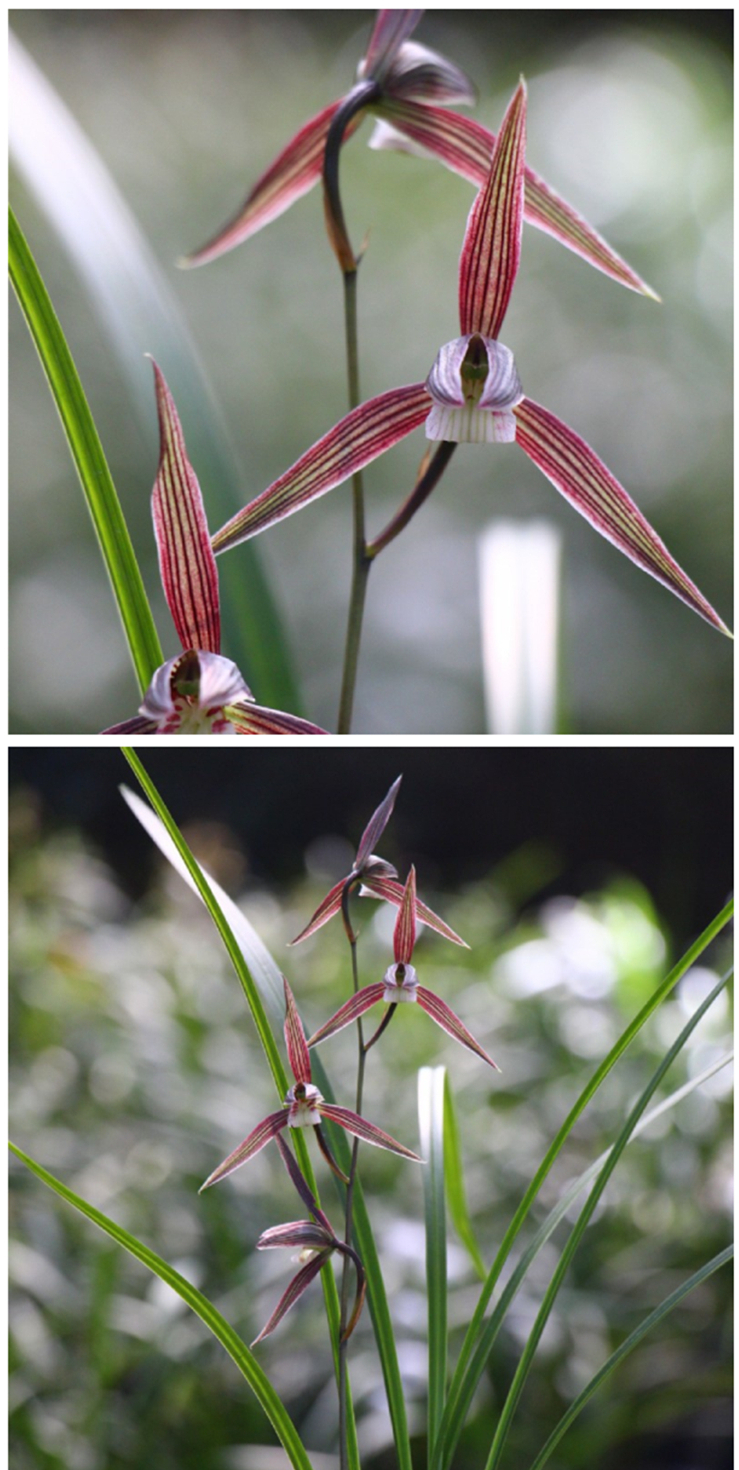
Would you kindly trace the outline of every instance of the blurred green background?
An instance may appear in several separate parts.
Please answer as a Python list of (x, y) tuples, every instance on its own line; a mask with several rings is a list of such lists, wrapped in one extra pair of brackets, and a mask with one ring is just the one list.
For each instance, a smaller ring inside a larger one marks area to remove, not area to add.
[[(365, 821), (400, 771), (405, 778), (380, 851), (404, 872), (415, 861), (421, 894), (468, 940), (465, 952), (424, 931), (414, 955), (422, 983), (443, 995), (503, 1068), (494, 1078), (415, 1009), (403, 1008), (369, 1059), (365, 1112), (412, 1146), (417, 1137), (415, 1072), (422, 1063), (446, 1063), (458, 1104), (471, 1219), (487, 1264), (552, 1136), (594, 1068), (685, 947), (724, 904), (731, 882), (732, 761), (730, 751), (256, 751), (249, 760), (221, 748), (147, 753), (144, 761), (197, 854), (238, 900), (292, 983), (305, 1024), (312, 1030), (342, 1001), (350, 981), (345, 939), (335, 922), (297, 949), (287, 948), (331, 883), (347, 870)], [(198, 1199), (202, 1178), (273, 1104), (273, 1092), (240, 990), (204, 910), (155, 852), (118, 795), (118, 783), (134, 784), (120, 752), (11, 751), (11, 1132), (19, 1145), (161, 1254), (204, 1290), (248, 1341), (262, 1328), (293, 1270), (285, 1252), (254, 1252), (259, 1231), (296, 1213), (280, 1160), (268, 1149), (225, 1184)], [(229, 1359), (172, 1294), (14, 1165), (11, 1208), (13, 1470), (106, 1470), (151, 1465), (171, 1470), (276, 1470), (285, 1462)], [(514, 1425), (504, 1464), (526, 1466), (575, 1393), (644, 1314), (731, 1237), (731, 1103), (726, 1067), (651, 1126), (622, 1159), (564, 1285)], [(557, 1470), (727, 1470), (731, 1462), (730, 1289), (725, 1269), (692, 1295), (611, 1379), (555, 1453)], [(425, 1465), (425, 1307), (421, 1178), (378, 1150), (367, 1150), (362, 1172), (388, 1285), (418, 1468)], [(731, 955), (722, 936), (647, 1026), (587, 1109), (541, 1196), (522, 1247), (568, 1182), (609, 1144), (635, 1096)], [(321, 1470), (334, 1470), (335, 1395), (319, 1292), (316, 1288), (258, 1352)], [(455, 1466), (477, 1470), (484, 1464), (495, 1416), (566, 1234), (561, 1226), (511, 1310), (481, 1385)], [(364, 1470), (390, 1470), (395, 1458), (367, 1313), (352, 1341), (351, 1364)], [(701, 1024), (655, 1101), (704, 1070), (731, 1048), (731, 1013), (724, 995)], [(359, 900), (361, 983), (378, 978), (391, 957), (392, 914)], [(450, 1349), (453, 1359), (478, 1294), (471, 1262), (450, 1236)], [(322, 1050), (339, 1099), (353, 1095), (354, 1045), (336, 1036)], [(328, 1211), (337, 1207), (319, 1161)]]
[[(526, 389), (589, 440), (629, 490), (682, 564), (725, 618), (731, 621), (731, 93), (731, 11), (430, 11), (417, 34), (467, 68), (480, 89), (476, 118), (495, 128), (521, 71), (530, 86), (529, 162), (603, 232), (664, 298), (661, 306), (618, 288), (533, 228), (526, 230), (520, 276), (505, 327)], [(11, 11), (14, 30), (82, 125), (138, 219), (195, 340), (235, 451), (238, 473), (228, 486), (203, 450), (197, 464), (210, 514), (223, 519), (265, 487), (346, 410), (340, 281), (325, 238), (317, 190), (239, 251), (198, 272), (178, 273), (173, 262), (225, 222), (265, 166), (306, 119), (348, 88), (370, 31), (371, 11)], [(731, 729), (730, 645), (595, 535), (521, 454), (465, 445), (427, 507), (372, 571), (355, 724), (358, 731), (463, 733), (483, 730), (476, 550), (481, 529), (497, 517), (550, 517), (564, 537), (561, 713), (565, 727), (584, 732), (725, 732)], [(134, 711), (137, 700), (128, 658), (63, 440), (24, 324), (11, 311), (11, 730), (95, 730)], [(371, 231), (360, 278), (361, 383), (366, 396), (425, 376), (440, 345), (456, 333), (456, 267), (472, 190), (435, 164), (367, 150), (368, 127), (346, 152), (343, 171), (347, 216), (356, 242)], [(13, 179), (11, 196), (57, 307), (90, 398), (169, 654), (176, 645), (160, 595), (148, 505), (158, 452), (144, 331), (115, 356), (109, 327), (24, 185)], [(338, 491), (256, 543), (285, 625), (309, 716), (335, 728), (349, 571), (350, 495)], [(408, 491), (423, 445), (418, 434), (368, 472), (369, 527), (377, 531)], [(237, 547), (227, 603), (251, 587), (246, 549)], [(194, 458), (200, 433), (198, 400), (179, 401)], [(268, 698), (269, 673), (246, 666), (258, 697)], [(175, 384), (182, 366), (174, 353), (160, 365)], [(83, 211), (73, 227), (83, 250), (90, 220)], [(125, 315), (125, 282), (107, 283)], [(224, 651), (239, 653), (231, 631)]]

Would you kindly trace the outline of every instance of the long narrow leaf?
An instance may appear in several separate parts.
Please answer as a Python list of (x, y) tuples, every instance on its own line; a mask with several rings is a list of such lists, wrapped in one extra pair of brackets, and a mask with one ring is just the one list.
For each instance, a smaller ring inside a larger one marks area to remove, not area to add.
[(583, 1207), (555, 1269), (516, 1370), (497, 1423), (485, 1470), (496, 1470), (514, 1413), (518, 1403), (540, 1339), (549, 1318), (561, 1284), (604, 1190), (635, 1128), (667, 1071), (710, 1006), (728, 982), (728, 975), (720, 979), (689, 1020), (655, 1071), (631, 1110)]
[(569, 1407), (531, 1465), (530, 1470), (541, 1470), (559, 1441), (586, 1404), (603, 1382), (648, 1333), (692, 1291), (733, 1258), (734, 1252), (733, 1246), (728, 1246), (693, 1274), (679, 1286), (633, 1330), (610, 1356)]
[(10, 1147), (17, 1158), (61, 1198), (84, 1215), (176, 1292), (224, 1347), (250, 1386), (273, 1427), (295, 1470), (312, 1470), (310, 1459), (282, 1402), (248, 1347), (207, 1298), (163, 1259), (123, 1228), (72, 1191), (11, 1142)]
[(580, 1116), (614, 1066), (650, 1017), (687, 971), (732, 919), (734, 906), (731, 900), (689, 948), (627, 1027), (592, 1075), (565, 1119), (531, 1181), (502, 1241), (483, 1288), (465, 1337), (452, 1378), (432, 1469), (448, 1464), (452, 1449), (449, 1443), (449, 1431), (452, 1424), (456, 1435), (461, 1427), (459, 1405), (475, 1344), (483, 1326), (487, 1306), (517, 1237), (542, 1186)]
[[(154, 821), (147, 821), (145, 825), (164, 853), (179, 871), (184, 867), (187, 880), (204, 902), (223, 941), (243, 989), (281, 1101), (286, 1097), (288, 1081), (264, 1007), (263, 996), (273, 1007), (275, 987), (281, 996), (280, 1021), (284, 1013), (284, 988), (280, 972), (264, 947), (241, 915), (236, 935), (230, 925), (208, 879), (194, 857), (134, 750), (125, 747), (123, 752), (156, 813), (168, 841), (162, 842)], [(337, 1373), (340, 1312), (338, 1293), (333, 1273), (323, 1272), (322, 1280), (334, 1362)], [(295, 1147), (301, 1168), (316, 1199), (320, 1200), (306, 1140), (299, 1129), (295, 1135)], [(358, 1470), (358, 1453), (353, 1406), (349, 1397), (348, 1414), (349, 1470)], [(253, 973), (250, 967), (249, 958), (256, 955), (257, 964)], [(246, 939), (246, 951), (241, 949)]]
[(464, 1174), (459, 1133), (451, 1085), (447, 1074), (445, 1082), (444, 1128), (444, 1153), (446, 1196), (450, 1217), (457, 1235), (469, 1254), (477, 1274), (484, 1282), (487, 1272), (472, 1227), (467, 1207)]
[(140, 689), (143, 695), (156, 668), (163, 663), (163, 655), (122, 511), (87, 400), (62, 330), (40, 274), (12, 210), (9, 216), (9, 264), (11, 280), (43, 367), (87, 503), (128, 643)]
[[(243, 472), (236, 460), (226, 424), (214, 396), (179, 303), (162, 266), (97, 150), (12, 31), (9, 37), (11, 159), (71, 259), (102, 325), (105, 345), (116, 357), (128, 389), (125, 411), (135, 413), (140, 430), (149, 439), (153, 430), (150, 380), (142, 355), (148, 350), (163, 367), (188, 432), (188, 448), (206, 490), (209, 518), (217, 525), (243, 497)], [(225, 647), (247, 675), (261, 702), (277, 708), (299, 711), (300, 702), (279, 617), (256, 547), (249, 547), (236, 562), (231, 559), (220, 568)], [(151, 484), (140, 487), (144, 496)]]
[[(572, 1182), (546, 1217), (510, 1275), (480, 1338), (470, 1363), (463, 1388), (455, 1403), (455, 1410), (449, 1425), (450, 1445), (454, 1444), (465, 1421), (474, 1393), (509, 1309), (524, 1281), (530, 1268), (553, 1233), (583, 1190), (600, 1174), (612, 1151), (608, 1149)], [(632, 1132), (629, 1142), (633, 1142), (656, 1119), (701, 1085), (718, 1070), (731, 1062), (733, 1053), (729, 1052), (708, 1068), (672, 1093), (642, 1118)], [(445, 1452), (452, 1453), (448, 1443)]]
[(427, 1165), (423, 1172), (426, 1242), (426, 1273), (428, 1328), (428, 1457), (432, 1455), (443, 1409), (447, 1377), (447, 1252), (445, 1198), (444, 1119), (445, 1067), (421, 1067), (418, 1077), (419, 1128), (422, 1153)]

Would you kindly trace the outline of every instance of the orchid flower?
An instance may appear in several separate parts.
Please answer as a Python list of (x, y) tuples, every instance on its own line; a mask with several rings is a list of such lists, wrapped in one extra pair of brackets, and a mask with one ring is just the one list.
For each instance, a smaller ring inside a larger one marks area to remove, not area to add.
[(384, 532), (367, 549), (372, 557), (398, 533), (425, 499), (458, 442), (501, 444), (515, 441), (573, 507), (620, 550), (724, 634), (727, 627), (671, 555), (628, 494), (586, 442), (548, 410), (524, 395), (512, 351), (498, 339), (519, 266), (523, 215), (526, 91), (523, 80), (511, 101), (494, 148), (487, 178), (470, 211), (459, 267), (460, 337), (442, 347), (425, 383), (390, 390), (354, 409), (252, 503), (233, 517), (212, 539), (216, 553), (235, 545), (298, 510), (347, 479), (423, 424), (428, 439), (441, 442), (438, 467), (421, 477), (408, 500)]
[(218, 1166), (201, 1187), (201, 1192), (229, 1175), (254, 1156), (273, 1138), (286, 1128), (313, 1127), (320, 1147), (331, 1168), (344, 1182), (348, 1182), (333, 1157), (321, 1128), (322, 1119), (329, 1119), (360, 1139), (420, 1163), (419, 1156), (396, 1141), (378, 1127), (348, 1109), (325, 1102), (318, 1088), (312, 1083), (310, 1058), (304, 1032), (290, 987), (285, 978), (286, 1016), (284, 1030), (288, 1060), (296, 1082), (287, 1092), (284, 1106), (261, 1121), (238, 1147)]
[(160, 461), (152, 496), (152, 511), (163, 590), (184, 651), (156, 670), (136, 717), (107, 729), (104, 734), (142, 733), (181, 734), (326, 734), (320, 728), (289, 714), (259, 706), (235, 664), (220, 654), (220, 613), (218, 576), (198, 480), (188, 459), (182, 429), (171, 394), (158, 366), (153, 362), (160, 434)]
[(347, 1341), (354, 1329), (362, 1309), (366, 1287), (365, 1271), (355, 1250), (337, 1236), (324, 1212), (320, 1209), (283, 1138), (278, 1133), (276, 1140), (287, 1169), (298, 1191), (315, 1219), (297, 1221), (270, 1228), (264, 1231), (256, 1243), (256, 1249), (298, 1247), (303, 1264), (289, 1285), (263, 1329), (251, 1344), (252, 1348), (272, 1332), (336, 1251), (352, 1259), (357, 1274), (357, 1288), (354, 1307), (340, 1341)]
[[(461, 70), (441, 55), (409, 39), (424, 13), (420, 10), (380, 10), (366, 52), (358, 67), (356, 85), (346, 96), (330, 104), (304, 125), (259, 179), (236, 216), (205, 245), (180, 262), (189, 267), (212, 261), (240, 244), (281, 215), (319, 181), (323, 171), (329, 131), (342, 114), (341, 143), (353, 134), (368, 111), (383, 124), (370, 138), (370, 147), (399, 147), (432, 156), (479, 187), (485, 180), (495, 136), (480, 124), (448, 108), (453, 104), (471, 105), (476, 99), (474, 86)], [(525, 218), (613, 279), (631, 289), (655, 297), (655, 293), (571, 206), (529, 168), (525, 173)]]
[(307, 1042), (310, 1048), (355, 1021), (378, 1002), (383, 1001), (389, 1007), (377, 1030), (364, 1047), (365, 1052), (377, 1040), (391, 1018), (398, 1004), (416, 1002), (443, 1030), (498, 1071), (497, 1065), (477, 1042), (453, 1011), (433, 992), (418, 984), (417, 972), (411, 963), (416, 937), (416, 892), (415, 869), (412, 865), (405, 887), (394, 930), (394, 964), (387, 969), (383, 981), (366, 986), (354, 994)]
[[(370, 819), (362, 835), (351, 871), (333, 887), (319, 905), (308, 924), (291, 943), (296, 944), (314, 933), (336, 914), (344, 911), (349, 892), (358, 887), (360, 895), (380, 898), (400, 908), (404, 899), (404, 887), (398, 880), (397, 871), (394, 866), (374, 854), (372, 849), (384, 830), (391, 815), (402, 777), (398, 777)], [(466, 943), (421, 900), (415, 899), (415, 917), (452, 942), (466, 948)]]

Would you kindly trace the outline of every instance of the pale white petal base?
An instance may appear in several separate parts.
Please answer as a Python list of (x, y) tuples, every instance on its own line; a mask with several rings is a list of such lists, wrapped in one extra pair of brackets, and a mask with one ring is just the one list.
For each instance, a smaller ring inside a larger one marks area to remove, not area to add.
[(425, 425), (425, 433), (428, 440), (458, 443), (475, 443), (498, 444), (515, 442), (516, 432), (516, 420), (512, 413), (489, 411), (475, 406), (453, 407), (434, 404)]

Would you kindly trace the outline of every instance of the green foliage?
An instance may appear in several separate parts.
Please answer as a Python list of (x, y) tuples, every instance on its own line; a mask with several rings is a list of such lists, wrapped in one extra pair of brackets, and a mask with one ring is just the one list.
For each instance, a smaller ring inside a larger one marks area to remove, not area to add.
[[(443, 994), (505, 1068), (500, 1079), (447, 1039), (414, 1006), (401, 1007), (368, 1062), (366, 1113), (414, 1147), (413, 1073), (423, 1067), (426, 1177), (375, 1149), (364, 1150), (355, 1239), (368, 1271), (369, 1308), (351, 1341), (351, 1375), (365, 1466), (389, 1448), (375, 1347), (391, 1398), (400, 1464), (410, 1467), (410, 1450), (431, 1464), (432, 1440), (449, 1449), (454, 1410), (440, 1415), (447, 1346), (454, 1364), (479, 1290), (470, 1240), (483, 1260), (506, 1259), (531, 1205), (530, 1232), (468, 1362), (477, 1368), (458, 1463), (482, 1467), (509, 1384), (523, 1388), (522, 1351), (543, 1300), (546, 1326), (506, 1448), (510, 1463), (531, 1464), (553, 1426), (570, 1419), (616, 1365), (619, 1375), (558, 1445), (558, 1464), (607, 1463), (644, 1419), (643, 1385), (649, 1383), (649, 1416), (676, 1424), (683, 1409), (720, 1402), (725, 1383), (723, 1262), (730, 1221), (730, 1114), (723, 1067), (728, 1015), (723, 993), (708, 1006), (726, 958), (723, 913), (688, 958), (716, 942), (700, 963), (666, 970), (666, 937), (644, 891), (612, 882), (586, 899), (557, 899), (515, 918), (494, 873), (440, 909), (474, 946), (458, 952), (425, 931), (414, 959), (425, 984)], [(295, 1213), (295, 1197), (271, 1150), (200, 1200), (195, 1190), (219, 1157), (264, 1113), (270, 1069), (234, 978), (244, 954), (220, 952), (207, 911), (166, 871), (141, 906), (130, 905), (112, 875), (72, 834), (43, 834), (23, 801), (14, 811), (11, 881), (12, 1122), (15, 1137), (77, 1195), (138, 1241), (144, 1240), (247, 1342), (260, 1328), (284, 1288), (288, 1264), (252, 1250), (261, 1229)], [(11, 1382), (17, 1467), (142, 1464), (153, 1436), (162, 1466), (241, 1467), (269, 1433), (266, 1422), (233, 1388), (232, 1370), (166, 1293), (142, 1286), (140, 1267), (91, 1237), (88, 1223), (50, 1204), (24, 1172), (12, 1191), (13, 1371)], [(310, 1453), (333, 1452), (334, 1365), (324, 1318), (309, 1295), (256, 1354)], [(296, 950), (285, 948), (322, 894), (305, 883), (279, 897), (253, 887), (242, 906), (290, 979), (308, 1027), (323, 1020), (346, 993), (348, 965), (340, 922)], [(394, 918), (388, 909), (360, 901), (360, 972), (371, 980), (386, 964)], [(321, 1047), (337, 1101), (350, 1102), (356, 1050), (349, 1032)], [(672, 1098), (662, 1098), (619, 1157), (657, 1083), (670, 1057)], [(563, 1256), (557, 1235), (587, 1185), (592, 1192)], [(641, 1012), (622, 1003), (620, 981), (639, 973)], [(669, 1310), (670, 1384), (656, 1374)], [(453, 1083), (458, 1140), (449, 1117), (444, 1068)], [(431, 1373), (415, 1367), (428, 1335)], [(424, 1184), (428, 1250), (424, 1271)]]

